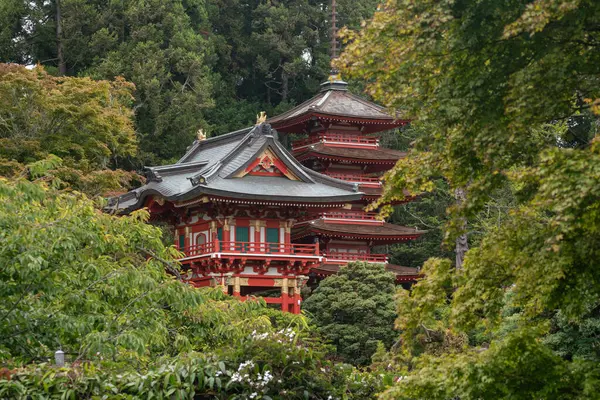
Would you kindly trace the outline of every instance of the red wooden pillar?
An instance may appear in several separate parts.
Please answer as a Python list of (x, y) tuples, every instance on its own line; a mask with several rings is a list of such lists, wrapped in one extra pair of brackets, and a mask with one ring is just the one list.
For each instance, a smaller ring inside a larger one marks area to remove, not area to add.
[(185, 236), (185, 248), (188, 249), (193, 245), (193, 244), (190, 239), (190, 230), (191, 230), (189, 226), (187, 226), (184, 228)]
[(223, 230), (223, 236), (222, 238), (223, 248), (224, 252), (229, 250), (230, 234), (230, 224), (228, 219), (224, 219)]
[(254, 251), (256, 252), (260, 252), (262, 244), (261, 243), (261, 227), (260, 220), (255, 220), (254, 223), (254, 239), (253, 237), (254, 243)]
[(281, 307), (282, 311), (287, 312), (289, 312), (289, 293), (288, 282), (288, 278), (283, 278), (282, 280), (281, 297)]
[(285, 234), (284, 235), (284, 242), (287, 246), (288, 245), (291, 243), (291, 228), (293, 224), (293, 220), (288, 220), (285, 225), (284, 230)]
[(234, 276), (233, 279), (233, 296), (236, 297), (241, 297), (241, 293), (240, 278), (239, 276)]
[(294, 294), (292, 298), (293, 304), (292, 309), (292, 313), (296, 314), (300, 314), (301, 310), (301, 305), (302, 299), (301, 297), (299, 288), (295, 288), (294, 290)]
[(301, 296), (301, 287), (304, 281), (302, 278), (296, 277), (293, 282), (292, 289), (292, 295), (290, 296), (291, 308), (291, 312), (295, 314), (300, 314), (301, 310), (302, 297)]

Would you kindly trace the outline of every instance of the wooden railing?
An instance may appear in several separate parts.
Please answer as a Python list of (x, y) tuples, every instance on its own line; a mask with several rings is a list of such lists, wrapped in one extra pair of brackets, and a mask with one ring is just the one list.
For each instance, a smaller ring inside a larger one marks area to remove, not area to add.
[(188, 246), (182, 250), (186, 255), (186, 257), (200, 256), (215, 253), (260, 254), (296, 255), (305, 256), (318, 256), (318, 244), (302, 244), (280, 243), (235, 242), (214, 240), (216, 241), (199, 245)]
[(292, 151), (311, 144), (322, 142), (325, 143), (353, 145), (361, 147), (379, 147), (379, 139), (375, 138), (351, 134), (331, 133), (327, 133), (325, 134), (320, 134), (312, 136), (308, 138), (299, 140), (292, 142)]
[(332, 212), (322, 213), (319, 215), (323, 218), (336, 219), (359, 220), (378, 221), (382, 221), (377, 218), (378, 213), (356, 212), (348, 211), (346, 212)]
[(340, 211), (338, 212), (331, 212), (308, 215), (298, 220), (295, 224), (302, 224), (319, 219), (322, 219), (334, 223), (342, 223), (360, 225), (382, 225), (386, 222), (377, 218), (378, 213), (369, 213), (357, 211)]
[(360, 184), (366, 184), (376, 186), (381, 186), (382, 183), (379, 177), (374, 177), (359, 175), (348, 174), (338, 173), (324, 172), (325, 175), (338, 179), (351, 182), (356, 182)]
[(350, 253), (340, 252), (338, 253), (326, 253), (322, 254), (328, 262), (357, 261), (363, 261), (377, 263), (388, 263), (388, 256), (385, 254), (366, 254)]

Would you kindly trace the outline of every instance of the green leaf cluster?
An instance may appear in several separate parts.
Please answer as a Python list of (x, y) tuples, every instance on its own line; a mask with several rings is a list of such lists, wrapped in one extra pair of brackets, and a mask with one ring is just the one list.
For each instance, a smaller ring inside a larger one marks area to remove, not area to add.
[(568, 399), (597, 398), (599, 369), (594, 361), (599, 343), (596, 333), (596, 308), (600, 298), (597, 244), (600, 230), (597, 120), (599, 66), (598, 59), (600, 7), (595, 1), (401, 1), (389, 0), (360, 33), (346, 32), (349, 44), (339, 64), (346, 73), (367, 80), (367, 92), (387, 106), (415, 120), (415, 126), (430, 132), (416, 139), (406, 158), (387, 174), (383, 202), (403, 199), (406, 193), (436, 192), (440, 178), (453, 190), (464, 189), (467, 199), (449, 206), (445, 237), (449, 242), (465, 232), (473, 239), (461, 270), (454, 271), (449, 260), (431, 259), (423, 265), (424, 278), (409, 292), (398, 296), (398, 327), (402, 332), (402, 361), (409, 372), (382, 398), (431, 399), (518, 399), (523, 398)]
[(383, 264), (370, 264), (362, 262), (355, 262), (343, 267), (338, 273), (323, 280), (309, 298), (304, 301), (303, 308), (310, 316), (325, 339), (336, 347), (336, 354), (344, 361), (357, 365), (364, 365), (369, 363), (380, 341), (388, 348), (394, 343), (398, 334), (394, 330), (393, 323), (395, 318), (394, 299), (395, 287), (393, 274), (386, 272)]

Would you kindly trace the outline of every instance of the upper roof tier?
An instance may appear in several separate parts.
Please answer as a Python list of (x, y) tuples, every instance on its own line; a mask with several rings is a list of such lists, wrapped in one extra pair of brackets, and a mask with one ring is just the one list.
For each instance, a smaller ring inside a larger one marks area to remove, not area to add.
[(410, 240), (416, 239), (427, 232), (413, 228), (387, 223), (377, 224), (349, 223), (331, 222), (325, 218), (320, 218), (312, 221), (304, 221), (295, 225), (292, 232), (292, 239), (296, 240), (308, 236), (319, 235), (332, 238), (355, 240), (368, 240), (376, 244)]
[(294, 151), (295, 157), (300, 161), (308, 160), (313, 158), (329, 160), (341, 162), (347, 161), (351, 161), (362, 164), (388, 164), (392, 166), (400, 159), (406, 157), (406, 152), (389, 149), (381, 147), (375, 148), (363, 148), (337, 147), (329, 146), (324, 143), (317, 143)]
[(359, 200), (363, 194), (358, 191), (358, 185), (329, 177), (306, 168), (293, 158), (277, 139), (277, 134), (267, 123), (201, 141), (195, 141), (184, 156), (175, 164), (156, 167), (146, 167), (147, 183), (142, 187), (110, 200), (109, 208), (127, 212), (143, 207), (150, 195), (182, 206), (198, 198), (235, 200), (245, 202), (281, 202), (299, 204), (331, 204), (331, 207), (348, 202)]
[(347, 83), (334, 77), (330, 77), (330, 80), (322, 84), (322, 89), (319, 94), (294, 108), (270, 119), (267, 122), (280, 132), (295, 133), (304, 132), (307, 124), (312, 118), (327, 122), (349, 123), (364, 126), (362, 133), (372, 133), (390, 129), (399, 126), (405, 125), (408, 121), (394, 117), (387, 113), (383, 107), (355, 95), (348, 91)]

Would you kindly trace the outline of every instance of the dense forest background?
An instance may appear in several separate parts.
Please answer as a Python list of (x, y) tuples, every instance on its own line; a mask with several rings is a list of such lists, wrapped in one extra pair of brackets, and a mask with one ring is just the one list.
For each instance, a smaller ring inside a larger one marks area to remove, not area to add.
[[(114, 127), (109, 134), (126, 138), (108, 145), (110, 151), (101, 159), (90, 154), (83, 156), (66, 151), (64, 141), (23, 146), (22, 135), (3, 134), (5, 149), (0, 151), (0, 157), (23, 162), (44, 158), (48, 152), (77, 159), (68, 171), (64, 165), (58, 175), (78, 189), (96, 195), (134, 187), (141, 179), (126, 171), (141, 171), (143, 165), (157, 165), (174, 162), (182, 156), (201, 128), (207, 136), (219, 135), (251, 125), (262, 110), (272, 117), (315, 95), (331, 71), (331, 3), (299, 0), (265, 2), (229, 0), (105, 1), (71, 0), (33, 1), (9, 0), (0, 7), (0, 61), (29, 65), (41, 64), (49, 75), (43, 81), (52, 81), (52, 76), (81, 77), (111, 81), (120, 76), (133, 85), (120, 84), (121, 106), (133, 109), (133, 125), (125, 127), (106, 121)], [(386, 248), (397, 264), (418, 267), (430, 256), (451, 254), (441, 246), (442, 233), (440, 229), (450, 197), (442, 190), (425, 202), (399, 207), (390, 221), (427, 230), (427, 235), (417, 243)], [(379, 2), (375, 0), (340, 0), (336, 6), (338, 25), (356, 29), (376, 11)], [(383, 144), (391, 148), (406, 150), (419, 135), (427, 135), (427, 130), (410, 130), (404, 132), (392, 131), (384, 134)], [(350, 84), (356, 94), (362, 94), (363, 81), (355, 78)], [(98, 138), (98, 134), (87, 130), (88, 135)], [(133, 98), (124, 99), (126, 89)], [(54, 108), (51, 99), (46, 105)], [(81, 144), (90, 153), (89, 145)], [(114, 169), (125, 170), (114, 174)]]
[[(63, 0), (39, 1), (6, 0), (0, 6), (0, 60), (27, 65), (42, 64), (50, 74), (112, 80), (119, 75), (135, 85), (134, 102), (136, 132), (139, 137), (140, 150), (136, 157), (120, 160), (120, 164), (130, 168), (177, 160), (201, 128), (209, 135), (221, 134), (253, 124), (259, 110), (273, 115), (313, 96), (330, 71), (330, 38), (331, 32), (329, 2), (308, 1), (183, 0), (115, 1)], [(361, 21), (372, 16), (378, 2), (374, 0), (340, 0), (337, 6), (339, 26), (359, 27)]]
[[(325, 280), (306, 303), (312, 315), (293, 316), (268, 309), (263, 301), (239, 303), (215, 289), (195, 290), (177, 280), (177, 252), (149, 222), (144, 209), (121, 218), (101, 212), (107, 192), (139, 185), (141, 165), (176, 161), (200, 129), (213, 136), (252, 123), (258, 110), (274, 115), (313, 95), (329, 71), (329, 4), (300, 1), (230, 2), (190, 0), (4, 0), (0, 5), (0, 304), (0, 398), (85, 398), (116, 395), (120, 398), (359, 399), (594, 399), (600, 397), (600, 252), (600, 121), (600, 3), (594, 0), (439, 0), (340, 1), (338, 9), (343, 29), (344, 52), (334, 64), (359, 92), (412, 119), (410, 128), (385, 134), (382, 143), (408, 152), (385, 177), (384, 195), (376, 206), (394, 222), (429, 230), (424, 239), (390, 249), (394, 262), (422, 268), (423, 277), (409, 291), (396, 287), (382, 266), (351, 264), (339, 275)], [(73, 361), (65, 370), (47, 365), (58, 347)], [(419, 199), (395, 208), (385, 202), (402, 198), (407, 191)]]

